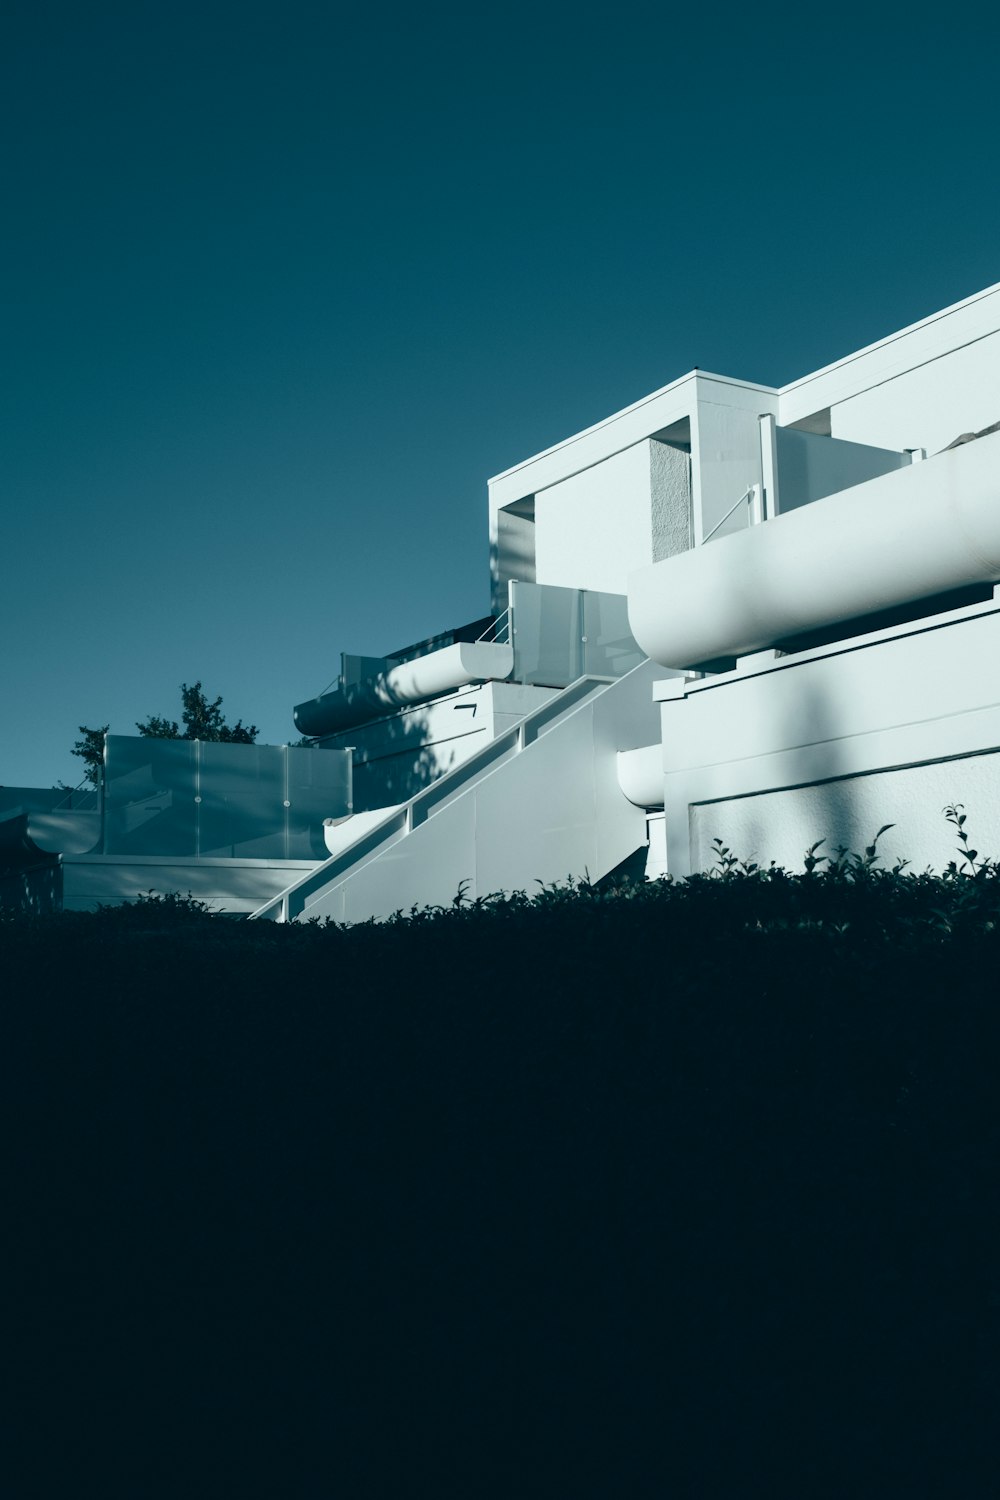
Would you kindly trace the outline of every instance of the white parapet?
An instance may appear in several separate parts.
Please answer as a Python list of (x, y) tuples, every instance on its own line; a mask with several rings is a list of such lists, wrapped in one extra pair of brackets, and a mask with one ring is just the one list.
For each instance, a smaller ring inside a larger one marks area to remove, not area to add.
[(510, 645), (488, 642), (454, 644), (443, 649), (398, 665), (374, 680), (373, 691), (382, 703), (392, 707), (425, 701), (473, 683), (505, 679), (513, 669), (513, 651)]
[(617, 758), (617, 770), (619, 786), (628, 800), (636, 806), (648, 809), (662, 808), (664, 803), (664, 761), (662, 744), (657, 744), (619, 752)]
[(400, 664), (362, 682), (296, 706), (294, 710), (295, 723), (302, 733), (323, 737), (410, 705), (428, 701), (471, 684), (507, 679), (514, 667), (513, 648), (509, 645), (490, 642), (458, 643)]
[(882, 476), (769, 521), (632, 573), (629, 584), (629, 623), (635, 639), (651, 659), (672, 668), (689, 668), (754, 652), (792, 638), (971, 585), (1000, 580), (1000, 432), (942, 453), (931, 460)]
[(359, 812), (342, 818), (328, 818), (324, 820), (324, 842), (330, 855), (340, 854), (361, 837), (368, 833), (386, 819), (399, 810), (402, 804), (394, 804)]

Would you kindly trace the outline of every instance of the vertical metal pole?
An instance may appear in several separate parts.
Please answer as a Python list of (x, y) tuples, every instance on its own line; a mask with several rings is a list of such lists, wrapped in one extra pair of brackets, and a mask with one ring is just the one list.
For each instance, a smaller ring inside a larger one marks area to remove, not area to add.
[(195, 833), (195, 857), (199, 859), (201, 854), (200, 819), (201, 806), (200, 757), (200, 742), (197, 738), (194, 742), (194, 777)]
[(108, 840), (106, 810), (106, 798), (105, 791), (107, 779), (107, 760), (108, 750), (107, 741), (108, 737), (106, 733), (104, 739), (101, 764), (98, 775), (98, 801), (101, 823), (101, 845), (102, 855), (108, 855)]
[(579, 658), (575, 671), (570, 674), (570, 681), (584, 674), (588, 668), (588, 636), (586, 626), (585, 590), (577, 590), (577, 634), (579, 641)]
[(508, 623), (507, 628), (508, 642), (512, 648), (514, 656), (514, 665), (511, 676), (512, 680), (518, 682), (522, 680), (520, 671), (519, 644), (517, 640), (515, 599), (517, 583), (511, 579), (508, 583), (508, 598), (507, 613)]
[(768, 413), (759, 415), (761, 470), (763, 493), (761, 503), (761, 520), (776, 518), (780, 511), (776, 442), (776, 425), (774, 416)]
[(286, 744), (281, 750), (283, 767), (283, 824), (284, 828), (283, 851), (285, 860), (290, 858), (290, 807), (289, 784), (289, 748)]

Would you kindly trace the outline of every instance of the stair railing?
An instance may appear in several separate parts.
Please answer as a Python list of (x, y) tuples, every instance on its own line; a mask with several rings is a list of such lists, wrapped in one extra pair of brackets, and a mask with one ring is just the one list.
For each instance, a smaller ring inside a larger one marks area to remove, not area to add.
[(456, 767), (419, 792), (399, 809), (394, 810), (358, 840), (330, 858), (309, 874), (250, 914), (249, 920), (268, 918), (286, 922), (292, 920), (304, 910), (308, 898), (344, 875), (359, 862), (411, 832), (485, 770), (519, 753), (545, 732), (551, 723), (597, 690), (623, 679), (589, 674), (579, 678), (546, 703), (489, 742)]

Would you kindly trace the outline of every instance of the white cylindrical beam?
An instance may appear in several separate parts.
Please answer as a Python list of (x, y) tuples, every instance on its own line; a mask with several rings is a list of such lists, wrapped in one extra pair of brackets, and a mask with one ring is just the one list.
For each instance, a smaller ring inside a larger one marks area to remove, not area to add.
[(456, 644), (396, 666), (365, 681), (295, 706), (294, 721), (302, 734), (321, 737), (385, 715), (403, 706), (424, 702), (473, 683), (507, 679), (513, 668), (513, 648), (509, 645), (486, 642)]
[(629, 581), (629, 621), (634, 638), (653, 660), (673, 668), (689, 668), (767, 648), (790, 638), (971, 585), (1000, 580), (1000, 432), (830, 496), (757, 526), (633, 572)]
[(388, 708), (426, 701), (458, 688), (479, 682), (506, 678), (513, 668), (513, 650), (511, 646), (487, 642), (457, 644), (401, 664), (375, 679), (372, 686), (375, 694)]
[(645, 747), (617, 753), (617, 772), (619, 785), (626, 798), (636, 806), (648, 809), (661, 808), (664, 804), (664, 777), (663, 748), (660, 743)]

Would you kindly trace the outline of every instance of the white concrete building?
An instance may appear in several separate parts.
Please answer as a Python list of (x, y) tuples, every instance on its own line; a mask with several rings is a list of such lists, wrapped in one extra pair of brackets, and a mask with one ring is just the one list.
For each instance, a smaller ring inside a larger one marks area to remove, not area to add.
[(744, 857), (796, 866), (817, 839), (860, 850), (883, 823), (895, 824), (879, 845), (884, 859), (942, 868), (955, 854), (943, 804), (964, 801), (978, 848), (1000, 855), (1000, 464), (1000, 286), (993, 287), (778, 390), (698, 370), (489, 481), (490, 616), (381, 658), (343, 657), (337, 690), (297, 705), (295, 724), (324, 751), (349, 752), (354, 781), (325, 824), (326, 860), (307, 859), (255, 914), (283, 920), (321, 915), (352, 921), (452, 899), (461, 885), (470, 897), (583, 875), (596, 880), (623, 866), (680, 876), (711, 865), (716, 837)]
[(596, 880), (630, 859), (679, 876), (711, 865), (716, 837), (747, 858), (798, 866), (808, 845), (863, 847), (886, 822), (882, 857), (940, 869), (955, 853), (942, 805), (964, 801), (980, 848), (1000, 852), (1000, 529), (1000, 286), (992, 288), (778, 390), (697, 370), (489, 482), (492, 614), (475, 649), (438, 642), (370, 667), (365, 683), (344, 676), (339, 691), (296, 710), (299, 725), (332, 746), (352, 742), (365, 811), (330, 833), (331, 859), (262, 910), (268, 916), (330, 915), (349, 920), (451, 898), (462, 881), (471, 896), (585, 873)]

